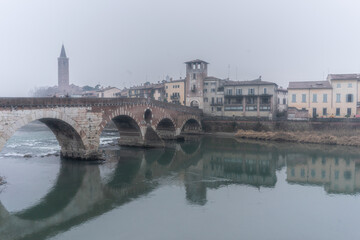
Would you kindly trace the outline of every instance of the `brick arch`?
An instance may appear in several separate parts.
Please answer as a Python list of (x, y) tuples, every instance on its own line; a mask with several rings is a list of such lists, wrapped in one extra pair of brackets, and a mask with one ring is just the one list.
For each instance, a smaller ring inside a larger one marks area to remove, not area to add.
[[(89, 150), (89, 143), (85, 132), (76, 121), (69, 117), (65, 114), (57, 111), (42, 111), (36, 112), (36, 109), (34, 112), (30, 112), (22, 116), (20, 115), (16, 121), (9, 125), (7, 133), (0, 137), (4, 140), (0, 142), (0, 151), (5, 144), (13, 135), (17, 130), (26, 125), (34, 121), (38, 120), (46, 125), (52, 130), (56, 137), (61, 147), (61, 151), (65, 153), (69, 150), (63, 147), (67, 145), (64, 140), (60, 139), (56, 132), (57, 128), (66, 126), (70, 130), (70, 134), (74, 137), (78, 147), (82, 148), (85, 151)], [(62, 134), (65, 136), (67, 134)]]
[(202, 129), (202, 125), (200, 119), (198, 117), (194, 116), (189, 116), (185, 117), (181, 124), (180, 128), (181, 132), (186, 123), (190, 120), (194, 120), (199, 124), (200, 128), (201, 129)]
[(160, 125), (160, 122), (166, 119), (169, 119), (172, 123), (173, 124), (175, 129), (177, 128), (177, 125), (173, 118), (168, 114), (163, 115), (160, 119), (159, 117), (154, 125), (156, 131), (156, 128), (157, 130), (159, 123)]
[(99, 125), (98, 132), (99, 130), (99, 137), (107, 124), (115, 118), (121, 116), (125, 116), (129, 117), (135, 121), (139, 128), (140, 128), (141, 124), (141, 120), (136, 115), (131, 112), (131, 109), (120, 107), (122, 108), (118, 108), (110, 113), (103, 116), (102, 120)]

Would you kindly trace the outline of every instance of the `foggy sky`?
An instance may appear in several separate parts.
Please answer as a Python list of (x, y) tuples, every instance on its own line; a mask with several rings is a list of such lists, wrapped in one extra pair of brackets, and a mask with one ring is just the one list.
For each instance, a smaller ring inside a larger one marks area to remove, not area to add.
[(210, 62), (208, 75), (236, 80), (245, 80), (254, 79), (261, 75), (263, 80), (275, 82), (281, 86), (287, 87), (289, 81), (324, 80), (328, 73), (360, 73), (360, 13), (360, 1), (351, 0), (217, 0), (88, 0), (0, 0), (0, 96), (27, 96), (34, 87), (57, 85), (57, 59), (63, 42), (70, 61), (70, 82), (80, 86), (100, 84), (104, 86), (128, 87), (148, 81), (155, 82), (163, 79), (167, 75), (174, 78), (185, 77), (185, 67), (183, 62), (198, 58)]

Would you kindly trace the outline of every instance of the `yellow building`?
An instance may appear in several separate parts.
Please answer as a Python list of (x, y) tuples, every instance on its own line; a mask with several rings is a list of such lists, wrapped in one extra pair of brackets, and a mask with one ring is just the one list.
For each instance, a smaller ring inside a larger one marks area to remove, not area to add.
[(360, 102), (360, 96), (359, 94), (360, 86), (359, 82), (360, 78), (360, 74), (329, 74), (326, 81), (289, 82), (288, 91), (288, 119), (298, 119), (318, 117), (335, 117), (339, 118), (350, 117), (354, 117), (359, 114), (359, 109), (357, 107), (357, 102)]
[(329, 81), (308, 81), (306, 82), (290, 82), (288, 89), (288, 108), (295, 108), (298, 110), (308, 110), (308, 116), (303, 117), (327, 117), (333, 115), (332, 108), (332, 87)]
[(357, 107), (357, 102), (359, 102), (359, 95), (358, 93), (360, 85), (359, 86), (360, 74), (329, 74), (327, 79), (331, 83), (333, 90), (333, 103), (334, 113), (336, 117), (353, 117), (358, 114)]
[(179, 80), (171, 80), (167, 82), (164, 83), (165, 87), (165, 99), (168, 101), (166, 102), (178, 104), (185, 105), (185, 80), (181, 79)]

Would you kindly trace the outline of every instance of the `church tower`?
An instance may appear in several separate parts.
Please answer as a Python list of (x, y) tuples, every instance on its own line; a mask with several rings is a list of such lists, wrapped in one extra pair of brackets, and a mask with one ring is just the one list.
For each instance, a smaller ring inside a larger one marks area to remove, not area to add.
[(186, 106), (203, 109), (203, 96), (204, 80), (207, 76), (207, 67), (208, 63), (204, 61), (197, 59), (196, 60), (185, 62), (186, 66)]
[(58, 59), (58, 87), (60, 91), (64, 93), (68, 90), (69, 86), (69, 58), (67, 58), (65, 50), (64, 45), (62, 45), (60, 56)]

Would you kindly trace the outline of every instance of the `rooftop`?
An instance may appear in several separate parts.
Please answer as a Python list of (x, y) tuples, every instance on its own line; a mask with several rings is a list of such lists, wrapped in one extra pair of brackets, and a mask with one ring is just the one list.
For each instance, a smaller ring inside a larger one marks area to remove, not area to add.
[(332, 89), (332, 87), (329, 81), (304, 81), (302, 82), (289, 82), (289, 86), (288, 89)]
[(360, 78), (360, 74), (329, 74), (327, 78), (329, 80), (359, 80)]
[(224, 86), (236, 86), (259, 85), (277, 85), (277, 84), (273, 82), (263, 81), (262, 82), (261, 77), (258, 78), (254, 80), (242, 81), (238, 81), (226, 80), (224, 84)]
[(209, 64), (209, 63), (199, 59), (195, 59), (195, 60), (185, 62), (186, 64), (193, 63), (202, 63)]

